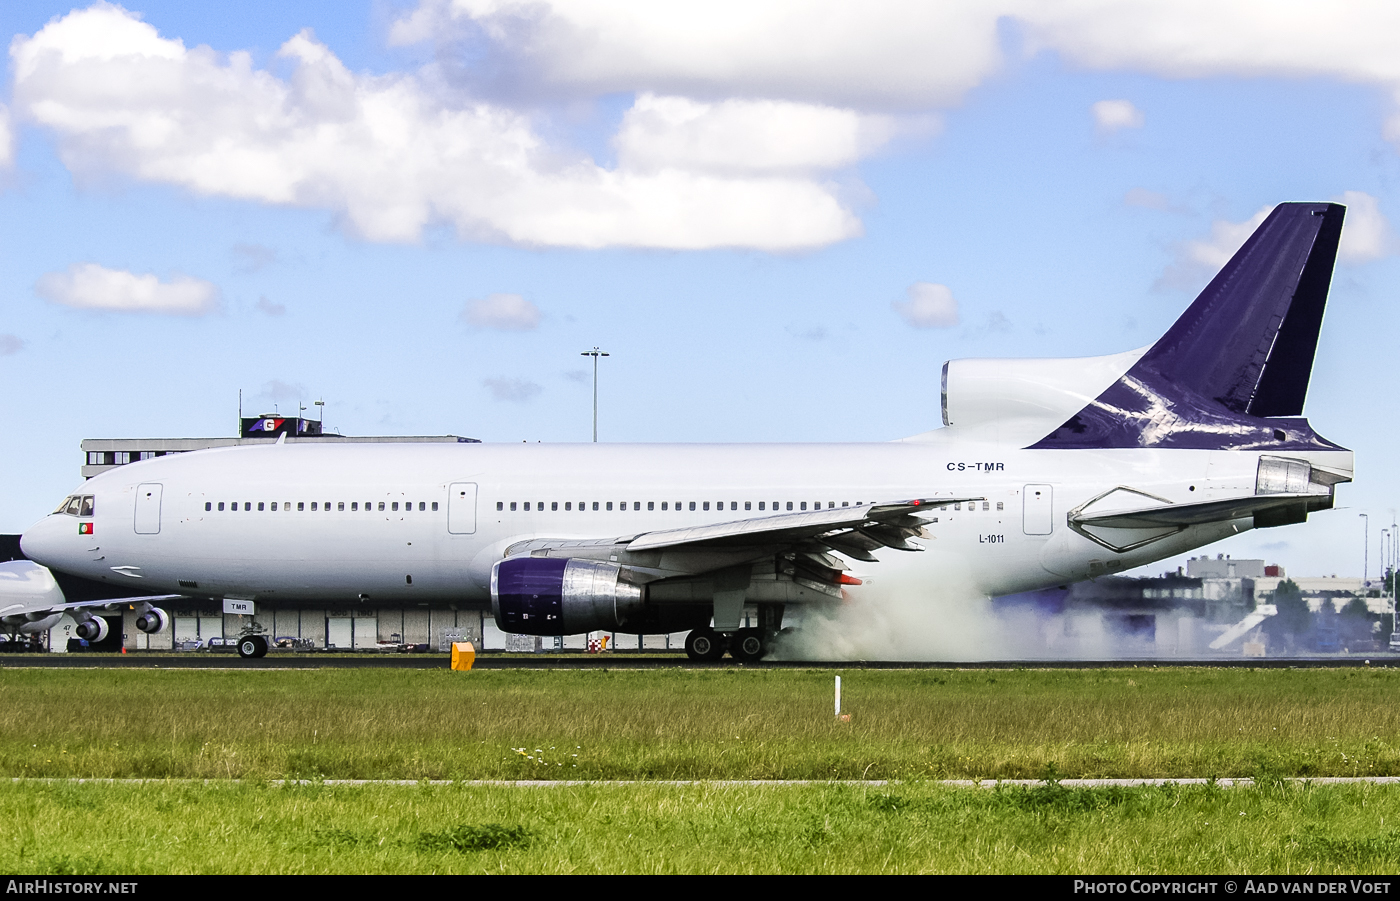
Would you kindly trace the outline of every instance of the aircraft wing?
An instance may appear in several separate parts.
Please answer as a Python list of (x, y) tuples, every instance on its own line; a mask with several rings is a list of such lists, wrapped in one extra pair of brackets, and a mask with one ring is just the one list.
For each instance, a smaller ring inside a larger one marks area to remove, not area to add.
[(91, 600), (78, 602), (51, 603), (28, 601), (16, 601), (0, 605), (0, 617), (38, 613), (57, 613), (71, 610), (86, 609), (98, 611), (129, 604), (151, 603), (179, 599), (189, 597), (181, 594), (168, 594), (146, 596)]
[(834, 550), (842, 550), (840, 543), (854, 543), (868, 551), (881, 546), (909, 550), (919, 550), (903, 539), (916, 536), (923, 523), (914, 514), (935, 511), (940, 507), (984, 499), (979, 497), (917, 499), (885, 504), (874, 503), (816, 511), (785, 514), (641, 534), (624, 543), (630, 552), (665, 548), (762, 546), (794, 544), (814, 539), (835, 539)]

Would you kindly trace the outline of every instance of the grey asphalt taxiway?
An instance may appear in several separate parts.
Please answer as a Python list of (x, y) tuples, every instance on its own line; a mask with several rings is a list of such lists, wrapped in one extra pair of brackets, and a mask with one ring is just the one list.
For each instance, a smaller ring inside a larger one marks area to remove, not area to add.
[[(1277, 658), (1152, 658), (1081, 660), (1066, 659), (970, 661), (764, 661), (754, 664), (737, 664), (731, 661), (694, 663), (683, 654), (633, 654), (614, 652), (599, 654), (542, 654), (497, 652), (477, 655), (474, 669), (639, 669), (685, 668), (706, 669), (730, 666), (769, 668), (880, 669), (990, 669), (1208, 667), (1283, 668), (1355, 668), (1400, 666), (1400, 654), (1383, 653)], [(263, 658), (244, 659), (228, 652), (140, 653), (71, 653), (65, 654), (19, 653), (0, 654), (0, 669), (15, 668), (279, 669), (356, 668), (409, 669), (450, 669), (448, 654), (358, 654), (272, 653)]]

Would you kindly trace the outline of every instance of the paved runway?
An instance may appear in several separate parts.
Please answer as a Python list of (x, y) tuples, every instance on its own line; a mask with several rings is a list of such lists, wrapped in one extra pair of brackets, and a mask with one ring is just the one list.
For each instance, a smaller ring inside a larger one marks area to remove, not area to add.
[[(476, 669), (649, 669), (672, 668), (707, 669), (737, 666), (764, 668), (881, 669), (997, 669), (1179, 667), (1320, 668), (1381, 667), (1400, 666), (1400, 654), (1381, 653), (1340, 656), (1283, 658), (1154, 658), (1098, 660), (928, 661), (765, 661), (755, 664), (738, 664), (727, 660), (715, 663), (692, 663), (683, 653), (651, 654), (616, 652), (601, 654), (541, 654), (496, 652), (477, 656)], [(293, 669), (339, 668), (449, 669), (448, 654), (358, 654), (272, 653), (262, 659), (243, 659), (230, 652), (195, 652), (177, 653), (80, 653), (58, 654), (24, 653), (0, 654), (0, 668), (36, 668)]]

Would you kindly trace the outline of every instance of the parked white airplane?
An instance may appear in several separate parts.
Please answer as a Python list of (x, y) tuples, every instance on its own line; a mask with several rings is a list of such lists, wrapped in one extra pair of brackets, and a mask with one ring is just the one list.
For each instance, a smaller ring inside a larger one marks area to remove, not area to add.
[[(298, 443), (207, 450), (124, 465), (95, 477), (21, 537), (25, 556), (57, 572), (144, 593), (138, 628), (164, 630), (169, 617), (154, 604), (163, 595), (246, 599), (266, 607), (288, 602), (490, 605), (499, 627), (510, 632), (553, 636), (595, 630), (652, 633), (691, 629), (686, 650), (696, 659), (759, 659), (793, 605), (835, 605), (877, 572), (905, 569), (932, 583), (953, 579), (991, 597), (1136, 567), (1253, 528), (1303, 522), (1308, 512), (1332, 507), (1335, 484), (1352, 480), (1353, 454), (1315, 434), (1301, 414), (1343, 220), (1338, 204), (1280, 205), (1161, 340), (1146, 349), (1088, 359), (954, 360), (943, 367), (943, 428), (892, 443), (817, 445), (361, 445)], [(15, 615), (38, 618), (59, 611), (51, 592)], [(239, 645), (245, 657), (265, 654), (265, 638), (251, 631)], [(741, 628), (745, 608), (755, 609), (759, 628)], [(80, 619), (96, 606), (68, 607)]]

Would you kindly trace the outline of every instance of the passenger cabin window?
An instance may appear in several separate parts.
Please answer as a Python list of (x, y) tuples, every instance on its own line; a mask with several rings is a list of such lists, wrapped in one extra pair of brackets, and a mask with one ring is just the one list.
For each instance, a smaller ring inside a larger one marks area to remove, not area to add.
[(217, 510), (222, 513), (225, 509), (225, 502), (218, 502)]
[(434, 501), (431, 505), (431, 510), (435, 513), (438, 509), (438, 502)]
[(206, 502), (205, 505), (205, 510), (207, 511), (211, 511), (212, 507), (212, 502)]
[(265, 508), (264, 502), (258, 502), (257, 508), (259, 512), (264, 512)]
[(692, 501), (689, 504), (689, 510), (693, 512), (696, 510), (696, 502)]
[(305, 502), (297, 502), (297, 512), (303, 512), (305, 508)]
[[(391, 512), (397, 512), (399, 508), (399, 502), (392, 502), (391, 507)], [(526, 511), (529, 507), (528, 501), (526, 504)]]

